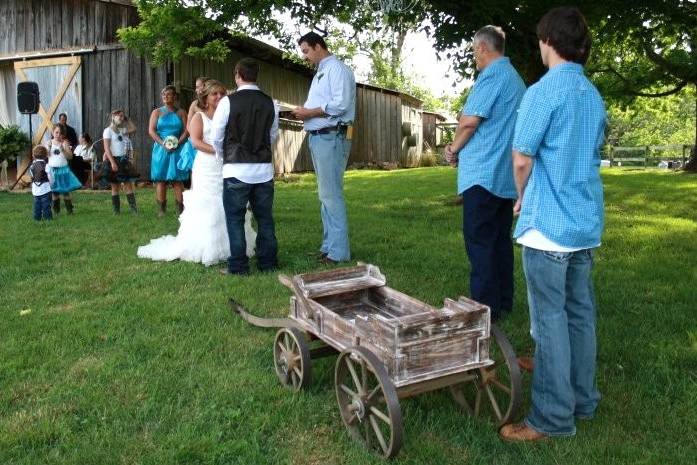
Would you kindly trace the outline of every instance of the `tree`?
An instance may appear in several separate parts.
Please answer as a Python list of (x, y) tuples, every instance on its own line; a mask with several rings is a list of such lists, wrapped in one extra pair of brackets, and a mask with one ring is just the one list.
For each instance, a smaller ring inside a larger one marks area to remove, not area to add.
[[(688, 85), (697, 86), (697, 3), (689, 0), (635, 0), (631, 2), (616, 0), (592, 0), (583, 2), (582, 10), (593, 32), (594, 40), (588, 71), (606, 98), (628, 102), (639, 96), (660, 97), (679, 92)], [(503, 27), (507, 35), (507, 54), (528, 84), (535, 82), (545, 71), (540, 60), (535, 27), (540, 18), (551, 8), (568, 2), (543, 0), (532, 2), (521, 2), (517, 0), (474, 0), (459, 2), (448, 0), (429, 0), (426, 5), (433, 28), (428, 29), (435, 37), (437, 47), (442, 50), (471, 40), (477, 29), (486, 24), (495, 24)], [(473, 58), (469, 49), (463, 47), (451, 57), (459, 63), (459, 68), (464, 75), (471, 76), (475, 74)], [(694, 137), (697, 142), (697, 124)]]

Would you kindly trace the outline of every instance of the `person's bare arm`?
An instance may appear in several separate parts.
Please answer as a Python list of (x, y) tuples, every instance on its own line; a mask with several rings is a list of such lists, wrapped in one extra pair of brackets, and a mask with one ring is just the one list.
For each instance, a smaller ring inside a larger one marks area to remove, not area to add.
[(149, 121), (149, 134), (153, 141), (159, 145), (163, 145), (163, 141), (158, 134), (156, 129), (160, 111), (156, 108), (151, 114)]
[(208, 153), (214, 155), (215, 151), (214, 147), (210, 145), (203, 141), (203, 123), (201, 115), (197, 113), (192, 119), (189, 124), (190, 128), (190, 136), (193, 147), (203, 152)]
[(519, 214), (521, 207), (524, 193), (532, 168), (534, 162), (532, 158), (520, 152), (513, 150), (512, 156), (513, 158), (513, 164), (514, 178), (518, 197), (514, 205), (513, 210), (514, 214)]
[(445, 146), (445, 151), (446, 159), (452, 166), (456, 166), (458, 163), (458, 153), (467, 143), (476, 130), (481, 121), (481, 117), (466, 115), (460, 117), (453, 141), (453, 142)]
[(189, 137), (189, 133), (187, 129), (187, 115), (184, 111), (184, 110), (181, 109), (177, 111), (177, 114), (181, 121), (183, 126), (183, 130), (181, 134), (178, 139), (178, 144), (180, 145)]

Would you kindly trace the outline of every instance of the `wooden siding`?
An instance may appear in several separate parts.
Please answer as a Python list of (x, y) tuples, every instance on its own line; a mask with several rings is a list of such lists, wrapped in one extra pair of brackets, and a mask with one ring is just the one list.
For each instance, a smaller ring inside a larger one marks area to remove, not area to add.
[[(83, 55), (83, 130), (91, 135), (94, 141), (101, 139), (103, 130), (108, 124), (110, 112), (114, 109), (121, 108), (136, 126), (137, 132), (132, 138), (136, 157), (136, 163), (142, 179), (149, 179), (150, 167), (150, 159), (153, 143), (148, 134), (148, 126), (151, 110), (160, 105), (160, 91), (166, 83), (166, 67), (152, 67), (143, 59), (127, 51), (123, 50), (109, 50)], [(101, 159), (103, 147), (100, 142), (95, 147)]]
[(382, 92), (375, 88), (358, 85), (356, 92), (356, 117), (353, 143), (349, 163), (360, 165), (387, 163), (399, 163), (401, 137), (400, 133), (401, 117), (401, 100), (399, 95), (393, 92)]
[(436, 113), (426, 112), (422, 112), (423, 136), (423, 140), (424, 144), (428, 144), (431, 149), (434, 149), (440, 145), (440, 134), (436, 127), (437, 123), (445, 121), (445, 118)]
[(115, 42), (117, 29), (138, 23), (137, 10), (132, 6), (111, 2), (88, 0), (1, 0), (0, 5), (0, 56), (30, 51), (43, 51), (81, 47), (88, 47)]
[[(423, 140), (422, 117), (421, 111), (417, 108), (411, 105), (411, 103), (403, 99), (401, 107), (401, 111), (402, 123), (407, 123), (410, 128), (408, 135), (402, 132), (403, 136), (401, 143), (401, 153), (400, 166), (405, 167), (418, 167), (421, 160)], [(409, 144), (410, 136), (415, 136), (416, 140), (414, 145)]]

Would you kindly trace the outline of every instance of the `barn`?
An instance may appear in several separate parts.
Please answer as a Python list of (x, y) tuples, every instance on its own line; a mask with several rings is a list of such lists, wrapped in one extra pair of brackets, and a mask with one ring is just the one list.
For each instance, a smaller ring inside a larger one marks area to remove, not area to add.
[[(97, 140), (106, 124), (109, 111), (123, 107), (138, 129), (134, 142), (139, 172), (148, 175), (152, 142), (147, 134), (149, 113), (160, 104), (159, 91), (169, 82), (180, 88), (183, 104), (187, 105), (193, 96), (193, 81), (200, 75), (215, 77), (232, 87), (234, 62), (247, 55), (256, 58), (261, 64), (260, 87), (274, 98), (289, 105), (300, 105), (304, 102), (313, 74), (312, 70), (284, 57), (282, 51), (252, 38), (230, 37), (231, 55), (224, 63), (190, 58), (154, 68), (142, 58), (123, 48), (116, 38), (118, 28), (138, 24), (137, 11), (130, 0), (3, 0), (0, 4), (0, 125), (17, 124), (29, 134), (29, 116), (17, 113), (16, 88), (18, 82), (33, 81), (39, 83), (41, 106), (38, 114), (31, 116), (33, 142), (38, 143), (45, 138), (50, 127), (60, 113), (67, 113), (70, 125), (80, 132), (88, 132)], [(357, 83), (357, 106), (356, 131), (349, 163), (360, 166), (388, 163), (406, 167), (419, 165), (423, 141), (421, 101), (396, 91)], [(312, 170), (305, 132), (298, 122), (283, 119), (274, 154), (277, 174)]]

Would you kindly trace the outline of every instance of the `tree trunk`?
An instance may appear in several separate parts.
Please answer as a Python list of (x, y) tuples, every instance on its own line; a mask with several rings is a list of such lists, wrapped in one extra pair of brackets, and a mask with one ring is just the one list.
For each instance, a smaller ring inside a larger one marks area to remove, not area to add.
[(695, 131), (695, 136), (694, 143), (689, 160), (687, 162), (684, 167), (685, 171), (697, 172), (697, 82), (693, 85), (695, 85)]

